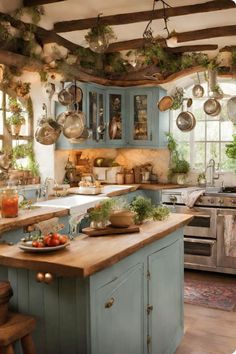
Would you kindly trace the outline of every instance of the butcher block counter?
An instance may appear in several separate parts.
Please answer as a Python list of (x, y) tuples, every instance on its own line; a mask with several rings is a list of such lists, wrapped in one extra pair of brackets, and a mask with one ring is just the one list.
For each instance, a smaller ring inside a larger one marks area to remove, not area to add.
[[(0, 279), (10, 281), (14, 293), (10, 303), (10, 309), (35, 316), (37, 323), (36, 329), (33, 335), (37, 353), (54, 354), (141, 354), (150, 353), (155, 354), (174, 353), (183, 335), (183, 272), (184, 268), (183, 241), (183, 227), (193, 217), (185, 214), (171, 214), (167, 220), (157, 222), (149, 221), (140, 226), (140, 233), (107, 236), (91, 237), (79, 234), (67, 248), (49, 253), (36, 254), (24, 252), (16, 245), (0, 244)], [(21, 354), (17, 346), (15, 353)]]
[(28, 225), (37, 223), (55, 217), (62, 217), (68, 215), (69, 213), (67, 209), (65, 209), (54, 207), (36, 207), (38, 208), (27, 210), (20, 210), (17, 218), (0, 218), (0, 234), (4, 232), (19, 228), (24, 227)]
[(40, 253), (38, 254), (25, 252), (19, 249), (18, 245), (0, 245), (0, 264), (6, 266), (42, 271), (49, 271), (60, 275), (69, 276), (81, 276), (86, 277), (115, 263), (151, 243), (162, 238), (183, 226), (191, 219), (191, 216), (183, 214), (171, 214), (167, 220), (163, 221), (149, 221), (140, 226), (140, 232), (131, 234), (127, 234), (108, 236), (91, 237), (84, 235), (75, 238), (66, 249), (49, 253)]

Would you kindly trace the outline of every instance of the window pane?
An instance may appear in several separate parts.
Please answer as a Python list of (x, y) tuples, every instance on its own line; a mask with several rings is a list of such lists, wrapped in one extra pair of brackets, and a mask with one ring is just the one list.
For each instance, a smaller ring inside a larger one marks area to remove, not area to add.
[(201, 141), (205, 141), (205, 121), (198, 121), (196, 124), (195, 128), (193, 132), (194, 136), (194, 140)]
[(227, 157), (225, 153), (226, 148), (225, 147), (226, 144), (221, 144), (221, 170), (226, 171), (236, 171), (236, 159), (232, 159)]
[(218, 162), (219, 164), (219, 143), (211, 142), (212, 143), (207, 143), (206, 146), (206, 158), (207, 162), (211, 159), (213, 158), (217, 164)]
[(193, 167), (196, 169), (200, 170), (205, 169), (205, 143), (195, 143), (194, 146), (194, 156)]
[(233, 123), (230, 121), (225, 121), (221, 123), (221, 141), (231, 141), (232, 139), (233, 129), (234, 131)]
[(207, 124), (207, 141), (218, 141), (219, 139), (219, 121), (208, 121)]

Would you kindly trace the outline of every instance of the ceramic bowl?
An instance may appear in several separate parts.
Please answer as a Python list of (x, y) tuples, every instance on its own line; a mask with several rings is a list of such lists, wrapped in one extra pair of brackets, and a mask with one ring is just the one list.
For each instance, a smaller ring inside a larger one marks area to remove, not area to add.
[(116, 211), (111, 214), (109, 220), (110, 221), (112, 226), (119, 227), (128, 227), (134, 224), (134, 219), (135, 213), (131, 211)]

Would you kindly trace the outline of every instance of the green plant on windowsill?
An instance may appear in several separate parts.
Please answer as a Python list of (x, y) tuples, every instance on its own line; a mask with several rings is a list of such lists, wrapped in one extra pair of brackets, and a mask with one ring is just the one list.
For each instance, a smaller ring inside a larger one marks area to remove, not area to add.
[[(182, 157), (180, 157), (180, 155), (178, 151), (178, 145), (176, 141), (171, 133), (166, 133), (168, 143), (167, 146), (170, 152), (170, 164), (168, 174), (168, 179), (170, 180), (176, 175), (186, 175), (190, 170), (190, 166), (189, 162)], [(183, 177), (181, 182), (181, 176), (178, 183), (183, 184), (184, 177)]]

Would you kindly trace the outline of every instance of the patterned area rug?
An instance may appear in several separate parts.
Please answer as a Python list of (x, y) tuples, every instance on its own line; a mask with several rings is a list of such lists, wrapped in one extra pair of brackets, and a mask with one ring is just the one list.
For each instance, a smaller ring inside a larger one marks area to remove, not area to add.
[(236, 284), (225, 284), (218, 282), (211, 282), (203, 280), (185, 279), (184, 292), (184, 302), (196, 305), (219, 309), (229, 311), (233, 311), (236, 307)]

